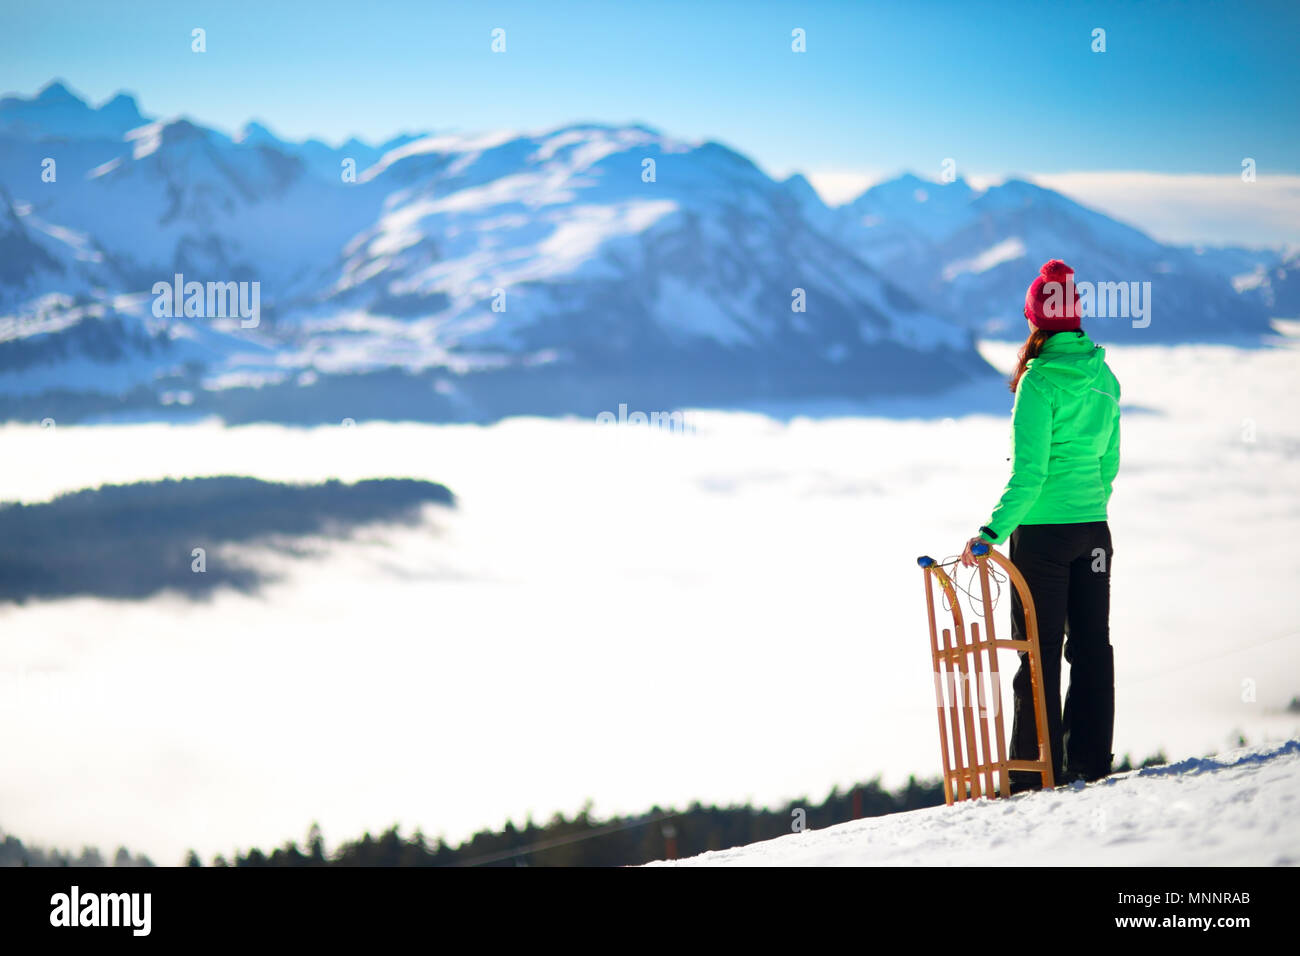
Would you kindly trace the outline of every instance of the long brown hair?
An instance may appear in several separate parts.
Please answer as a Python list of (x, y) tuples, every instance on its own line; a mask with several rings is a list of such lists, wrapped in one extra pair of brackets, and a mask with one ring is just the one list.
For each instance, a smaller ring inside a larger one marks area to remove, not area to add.
[(1057, 332), (1035, 328), (1029, 335), (1019, 352), (1017, 364), (1009, 381), (1010, 390), (1015, 393), (1019, 383), (1026, 371), (1028, 362), (1040, 356), (1044, 343)]

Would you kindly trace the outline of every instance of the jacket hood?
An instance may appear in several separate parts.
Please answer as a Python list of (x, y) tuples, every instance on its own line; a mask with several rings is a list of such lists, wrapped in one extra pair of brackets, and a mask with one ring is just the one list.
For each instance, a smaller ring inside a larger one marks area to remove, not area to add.
[(1092, 387), (1105, 365), (1105, 349), (1091, 342), (1087, 335), (1068, 331), (1055, 334), (1045, 342), (1040, 356), (1027, 362), (1027, 372), (1034, 371), (1055, 386), (1069, 392), (1078, 392)]

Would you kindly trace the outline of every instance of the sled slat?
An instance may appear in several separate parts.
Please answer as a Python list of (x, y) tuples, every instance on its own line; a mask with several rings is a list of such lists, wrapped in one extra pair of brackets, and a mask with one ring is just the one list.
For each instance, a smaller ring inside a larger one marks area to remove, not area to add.
[[(964, 780), (965, 766), (962, 753), (962, 734), (958, 711), (956, 679), (956, 672), (950, 668), (945, 675), (945, 681), (952, 735), (952, 771), (956, 780)], [(942, 629), (943, 646), (949, 647), (952, 637), (950, 629)], [(955, 799), (962, 800), (967, 798), (966, 788), (964, 783), (961, 790), (955, 795)]]
[[(990, 732), (982, 663), (983, 651), (979, 638), (980, 633), (978, 623), (972, 621), (970, 625), (971, 641), (973, 648), (974, 693), (970, 706), (974, 709), (978, 709), (978, 721), (980, 733), (979, 748), (980, 767), (985, 771), (985, 788), (990, 797), (994, 796), (996, 790), (991, 766), (993, 761), (993, 747), (989, 738)], [(996, 669), (996, 660), (992, 665)]]
[[(979, 560), (979, 573), (983, 606), (985, 610), (986, 640), (990, 662), (991, 697), (995, 708), (994, 719), (997, 747), (997, 759), (999, 764), (1005, 765), (1007, 758), (1007, 748), (1003, 718), (1002, 694), (997, 657), (997, 644), (988, 577), (987, 555)], [(1009, 772), (1003, 768), (1000, 773), (1000, 795), (1005, 797), (1010, 795), (1010, 781)]]
[(940, 648), (934, 614), (933, 586), (929, 569), (923, 566), (923, 573), (934, 673), (934, 685), (938, 723), (941, 745), (945, 799), (947, 804), (952, 804), (954, 799), (951, 777), (951, 764), (948, 751), (949, 745), (947, 731), (944, 718), (945, 704), (943, 681), (946, 668), (945, 660), (940, 654)]

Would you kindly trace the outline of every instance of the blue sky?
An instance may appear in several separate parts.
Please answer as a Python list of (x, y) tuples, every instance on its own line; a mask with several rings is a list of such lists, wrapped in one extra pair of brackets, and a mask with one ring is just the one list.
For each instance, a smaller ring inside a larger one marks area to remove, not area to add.
[[(1300, 28), (1300, 4), (1192, 2), (1093, 3), (861, 2), (528, 2), (524, 3), (346, 2), (283, 0), (113, 3), (58, 1), (7, 7), (0, 16), (0, 88), (29, 95), (57, 75), (96, 103), (125, 88), (153, 115), (185, 114), (229, 131), (256, 117), (283, 136), (382, 139), (405, 129), (539, 129), (574, 121), (641, 122), (681, 137), (718, 139), (749, 155), (772, 174), (806, 171), (822, 189), (836, 177), (876, 179), (906, 169), (934, 177), (947, 156), (956, 159), (958, 172), (975, 178), (1108, 171), (1237, 176), (1244, 156), (1255, 159), (1261, 176), (1300, 173), (1300, 71), (1293, 47)], [(190, 30), (207, 30), (207, 53), (190, 52)], [(490, 52), (491, 29), (506, 29), (506, 54)], [(791, 52), (791, 29), (806, 30), (807, 53)], [(1106, 53), (1091, 51), (1093, 28), (1106, 29)]]

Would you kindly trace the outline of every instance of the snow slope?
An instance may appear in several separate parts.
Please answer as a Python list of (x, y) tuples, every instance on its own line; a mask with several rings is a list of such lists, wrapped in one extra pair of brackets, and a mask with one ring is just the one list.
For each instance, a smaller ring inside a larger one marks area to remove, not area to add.
[(1115, 775), (1097, 783), (1017, 795), (1005, 800), (980, 800), (862, 820), (676, 861), (661, 861), (651, 866), (1017, 865), (1125, 866), (1142, 865), (1300, 865), (1300, 738), (1246, 749)]

